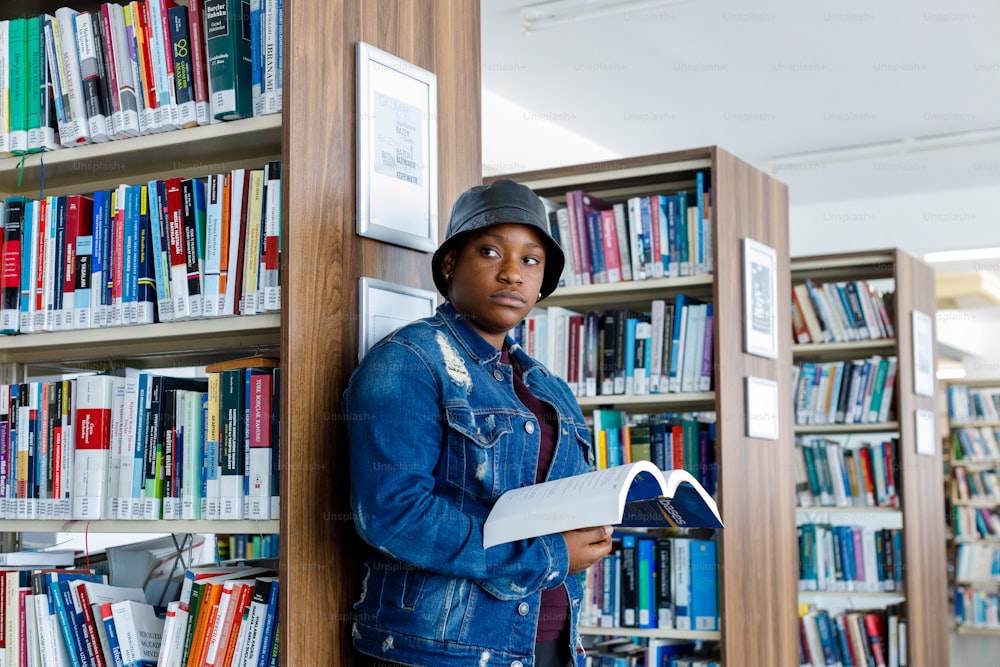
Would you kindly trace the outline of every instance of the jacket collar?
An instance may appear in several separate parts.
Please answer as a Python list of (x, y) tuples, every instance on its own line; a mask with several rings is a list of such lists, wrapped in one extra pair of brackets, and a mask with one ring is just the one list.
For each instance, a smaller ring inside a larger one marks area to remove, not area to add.
[[(465, 349), (469, 356), (480, 365), (496, 362), (500, 356), (500, 351), (484, 339), (455, 308), (451, 302), (447, 300), (437, 307), (437, 316), (452, 333)], [(509, 347), (513, 342), (508, 334), (505, 341)]]

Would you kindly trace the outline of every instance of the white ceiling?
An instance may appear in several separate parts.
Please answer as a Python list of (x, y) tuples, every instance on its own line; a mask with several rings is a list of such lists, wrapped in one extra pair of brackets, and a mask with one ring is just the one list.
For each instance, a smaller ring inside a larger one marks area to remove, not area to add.
[[(793, 255), (895, 245), (919, 255), (931, 250), (1000, 244), (1000, 141), (969, 147), (882, 156), (842, 163), (813, 162), (802, 167), (771, 170), (771, 159), (788, 154), (1000, 127), (1000, 3), (994, 0), (827, 2), (784, 0), (748, 3), (737, 0), (694, 0), (616, 16), (587, 20), (526, 35), (518, 11), (528, 0), (483, 0), (481, 4), (484, 107), (483, 163), (511, 172), (616, 156), (632, 156), (715, 144), (772, 173), (789, 185)], [(865, 237), (876, 226), (880, 233)]]

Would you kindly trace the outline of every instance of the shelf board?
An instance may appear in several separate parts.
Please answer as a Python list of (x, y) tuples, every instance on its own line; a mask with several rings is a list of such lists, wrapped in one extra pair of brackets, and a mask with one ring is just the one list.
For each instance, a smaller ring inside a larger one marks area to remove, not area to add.
[(880, 339), (826, 343), (815, 343), (795, 344), (792, 346), (794, 359), (804, 358), (820, 360), (846, 360), (874, 354), (892, 354), (896, 352), (896, 338), (884, 338)]
[(963, 459), (961, 460), (951, 460), (949, 464), (953, 467), (961, 467), (970, 470), (975, 470), (990, 469), (996, 467), (1000, 467), (1000, 459)]
[(887, 250), (841, 255), (811, 256), (790, 259), (790, 268), (793, 281), (809, 278), (821, 281), (828, 281), (846, 279), (871, 279), (892, 278), (895, 270), (896, 254)]
[(796, 425), (794, 429), (795, 435), (822, 434), (878, 433), (881, 432), (898, 432), (899, 428), (899, 422), (895, 421), (890, 422), (850, 424), (816, 424)]
[(1000, 506), (1000, 499), (971, 499), (969, 500), (953, 500), (952, 503), (955, 506), (977, 507), (984, 508), (996, 507)]
[(633, 636), (654, 638), (700, 640), (707, 641), (718, 641), (722, 638), (720, 631), (705, 631), (683, 630), (653, 628), (649, 629), (642, 629), (630, 627), (612, 627), (582, 626), (577, 629), (581, 635), (602, 635)]
[(85, 532), (106, 534), (111, 533), (202, 533), (217, 534), (234, 533), (275, 534), (279, 533), (279, 520), (162, 520), (156, 521), (134, 520), (99, 520), (95, 521), (73, 520), (0, 520), (0, 532), (48, 532), (81, 533)]
[(597, 285), (575, 286), (559, 288), (542, 302), (542, 306), (555, 306), (590, 309), (597, 303), (604, 307), (646, 304), (655, 299), (667, 298), (680, 293), (701, 298), (711, 297), (713, 282), (713, 275), (704, 275), (678, 278), (665, 278), (631, 281)]
[(1000, 636), (1000, 628), (987, 628), (973, 627), (962, 625), (957, 625), (955, 629), (956, 634), (961, 635), (995, 636)]
[(903, 511), (899, 508), (875, 507), (861, 506), (817, 506), (813, 507), (795, 507), (796, 514), (804, 514), (823, 513), (838, 514), (857, 513), (891, 515), (901, 515)]
[(953, 544), (1000, 544), (1000, 537), (988, 538), (984, 537), (953, 536), (949, 538)]
[(828, 597), (851, 597), (881, 600), (905, 600), (905, 593), (894, 591), (880, 591), (876, 592), (870, 591), (805, 591), (799, 590), (799, 597), (823, 598)]
[(581, 409), (592, 409), (599, 408), (636, 411), (657, 411), (672, 412), (715, 411), (715, 392), (687, 392), (685, 393), (649, 394), (639, 395), (605, 395), (590, 397), (576, 397)]
[(980, 586), (989, 585), (1000, 585), (1000, 577), (995, 578), (956, 578), (954, 582), (956, 584)]
[(975, 421), (959, 422), (950, 422), (949, 426), (951, 429), (964, 428), (974, 428), (983, 427), (1000, 428), (1000, 420), (973, 420)]
[(37, 196), (44, 176), (45, 193), (55, 195), (112, 187), (123, 181), (137, 184), (166, 173), (180, 177), (202, 176), (231, 169), (238, 165), (254, 164), (261, 167), (268, 159), (279, 159), (281, 152), (282, 120), (281, 113), (252, 118), (63, 149), (30, 155), (24, 161), (22, 174), (19, 158), (0, 159), (0, 191), (6, 195), (19, 194)]
[(218, 351), (254, 350), (260, 347), (275, 347), (279, 344), (281, 313), (180, 321), (154, 324), (0, 336), (0, 364), (22, 363), (35, 364), (70, 364), (77, 362), (132, 358), (168, 359), (173, 366), (186, 355), (214, 353), (218, 356)]

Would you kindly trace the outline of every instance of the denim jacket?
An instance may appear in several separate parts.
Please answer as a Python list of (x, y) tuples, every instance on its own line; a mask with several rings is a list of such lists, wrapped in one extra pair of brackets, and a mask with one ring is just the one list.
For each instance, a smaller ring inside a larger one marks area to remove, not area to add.
[[(566, 575), (570, 559), (562, 536), (549, 535), (483, 549), (483, 525), (490, 508), (504, 491), (534, 483), (541, 433), (535, 417), (515, 396), (511, 366), (500, 364), (500, 353), (465, 322), (448, 301), (439, 307), (435, 316), (402, 327), (371, 348), (352, 377), (341, 403), (350, 435), (351, 500), (357, 531), (377, 552), (366, 560), (363, 587), (352, 631), (355, 648), (382, 660), (435, 667), (507, 666), (532, 667), (541, 590), (565, 585), (570, 601), (571, 649), (579, 644), (576, 627), (582, 591), (578, 577)], [(523, 370), (523, 381), (534, 395), (555, 409), (559, 420), (558, 438), (548, 480), (586, 472), (593, 462), (593, 452), (587, 425), (568, 385), (513, 343), (509, 352)]]

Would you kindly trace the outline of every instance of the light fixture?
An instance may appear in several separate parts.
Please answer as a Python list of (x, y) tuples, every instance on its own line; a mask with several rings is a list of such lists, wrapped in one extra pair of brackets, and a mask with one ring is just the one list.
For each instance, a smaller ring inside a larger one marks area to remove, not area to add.
[(911, 153), (979, 145), (1000, 141), (1000, 127), (981, 129), (902, 138), (886, 141), (790, 154), (773, 157), (770, 161), (772, 173), (785, 169), (799, 169), (840, 162), (869, 159), (889, 158)]
[(960, 250), (931, 252), (924, 255), (924, 261), (930, 263), (936, 263), (969, 261), (1000, 258), (1000, 247), (994, 247), (992, 248), (977, 248)]
[(676, 4), (690, 0), (555, 0), (525, 6), (520, 10), (525, 32), (533, 32), (582, 20), (632, 12), (638, 12), (669, 4)]

